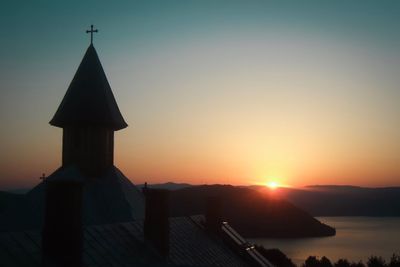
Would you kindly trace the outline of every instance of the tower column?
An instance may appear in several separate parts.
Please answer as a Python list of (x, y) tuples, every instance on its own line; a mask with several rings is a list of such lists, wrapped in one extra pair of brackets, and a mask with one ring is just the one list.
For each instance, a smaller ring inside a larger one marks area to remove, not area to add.
[(114, 131), (109, 129), (98, 127), (88, 127), (67, 127), (63, 129), (63, 142), (62, 161), (62, 165), (65, 166), (76, 164), (80, 170), (89, 175), (94, 176), (100, 175), (104, 170), (113, 165), (114, 135)]

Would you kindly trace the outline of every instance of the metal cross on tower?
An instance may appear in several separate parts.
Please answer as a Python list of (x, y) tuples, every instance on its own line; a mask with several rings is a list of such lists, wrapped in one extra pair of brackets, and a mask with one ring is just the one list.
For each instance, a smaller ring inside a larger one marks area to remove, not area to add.
[(90, 30), (86, 30), (86, 33), (90, 33), (91, 37), (91, 42), (89, 43), (93, 44), (93, 33), (97, 32), (96, 33), (99, 31), (96, 29), (94, 31), (93, 26), (94, 25), (91, 25), (91, 29)]

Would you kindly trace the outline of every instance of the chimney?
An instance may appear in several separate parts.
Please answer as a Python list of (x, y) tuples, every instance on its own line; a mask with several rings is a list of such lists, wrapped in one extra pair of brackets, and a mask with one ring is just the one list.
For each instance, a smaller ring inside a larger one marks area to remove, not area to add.
[(167, 259), (169, 252), (169, 191), (164, 189), (151, 189), (146, 187), (144, 191), (145, 197), (145, 202), (146, 206), (145, 209), (144, 232), (145, 239), (151, 242), (163, 257)]
[(218, 234), (221, 232), (223, 219), (222, 221), (222, 199), (219, 197), (214, 196), (212, 197), (208, 197), (206, 200), (206, 211), (205, 216), (206, 220), (205, 225), (207, 231), (211, 233)]
[(83, 237), (82, 216), (82, 183), (75, 181), (67, 181), (45, 181), (45, 211), (44, 224), (42, 234), (42, 262), (44, 267), (78, 267), (82, 266)]

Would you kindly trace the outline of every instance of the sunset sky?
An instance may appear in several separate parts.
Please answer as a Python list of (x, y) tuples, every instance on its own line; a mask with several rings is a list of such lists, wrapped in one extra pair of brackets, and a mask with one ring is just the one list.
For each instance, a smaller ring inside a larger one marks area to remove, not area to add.
[(94, 36), (94, 43), (121, 111), (129, 127), (115, 134), (115, 164), (135, 183), (183, 182), (194, 183), (266, 184), (271, 182), (294, 187), (315, 184), (348, 184), (364, 186), (400, 186), (400, 1), (295, 1), (125, 1), (75, 1), (16, 1), (2, 2), (0, 13), (0, 117), (2, 124), (0, 134), (0, 190), (36, 185), (42, 173), (50, 174), (61, 165), (61, 144), (62, 130), (48, 124), (60, 103), (89, 43), (89, 36), (84, 32), (93, 23), (100, 32)]

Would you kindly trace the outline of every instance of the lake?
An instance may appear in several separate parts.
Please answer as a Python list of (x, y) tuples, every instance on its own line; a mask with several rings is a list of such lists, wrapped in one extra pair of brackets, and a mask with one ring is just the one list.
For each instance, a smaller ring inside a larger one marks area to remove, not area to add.
[(331, 261), (335, 261), (342, 257), (352, 261), (357, 261), (361, 260), (365, 263), (371, 255), (383, 256), (388, 261), (393, 253), (400, 253), (400, 217), (317, 217), (320, 221), (336, 228), (336, 236), (331, 237), (313, 238), (289, 239), (268, 239), (270, 238), (249, 239), (250, 242), (262, 245), (267, 248), (279, 248), (299, 266), (303, 263), (306, 258), (311, 255), (316, 256), (327, 256)]

